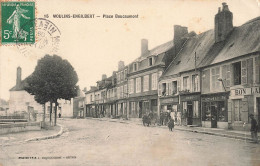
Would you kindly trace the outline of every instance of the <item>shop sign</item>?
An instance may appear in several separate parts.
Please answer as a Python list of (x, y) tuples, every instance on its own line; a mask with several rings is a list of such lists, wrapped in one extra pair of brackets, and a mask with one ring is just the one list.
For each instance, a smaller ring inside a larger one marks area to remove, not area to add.
[(161, 104), (167, 104), (174, 103), (178, 103), (178, 98), (168, 98), (164, 99), (159, 99), (161, 100)]
[(240, 96), (249, 95), (260, 94), (260, 87), (252, 87), (250, 88), (243, 88), (235, 89), (231, 90), (231, 96)]
[(184, 96), (181, 96), (181, 101), (189, 101), (200, 100), (200, 95), (188, 95)]
[(226, 100), (226, 97), (222, 95), (220, 96), (212, 96), (206, 97), (202, 97), (202, 101), (204, 102), (215, 101), (219, 101)]

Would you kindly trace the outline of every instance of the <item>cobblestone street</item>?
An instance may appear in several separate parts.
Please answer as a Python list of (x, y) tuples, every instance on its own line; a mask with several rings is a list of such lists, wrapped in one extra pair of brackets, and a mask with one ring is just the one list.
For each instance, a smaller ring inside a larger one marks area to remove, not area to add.
[(252, 166), (260, 165), (260, 145), (246, 142), (242, 140), (228, 138), (198, 133), (194, 133), (176, 130), (170, 133), (166, 128), (150, 127), (146, 127), (139, 125), (104, 121), (100, 121), (92, 119), (64, 119), (57, 122), (63, 125), (66, 132), (60, 137), (53, 139), (22, 143), (18, 145), (2, 146), (0, 152), (0, 165), (7, 166), (22, 165), (20, 166), (41, 165), (53, 165), (57, 166), (66, 165), (121, 165), (163, 165), (161, 166), (172, 165), (254, 165)]

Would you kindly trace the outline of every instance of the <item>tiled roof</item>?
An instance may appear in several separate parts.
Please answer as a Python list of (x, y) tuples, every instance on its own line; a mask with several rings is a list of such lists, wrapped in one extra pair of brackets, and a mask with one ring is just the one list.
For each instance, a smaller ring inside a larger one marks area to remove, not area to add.
[(25, 86), (27, 85), (27, 80), (29, 77), (28, 75), (28, 77), (21, 81), (21, 82), (20, 86), (16, 86), (16, 85), (9, 90), (10, 91), (20, 91), (25, 90)]
[(182, 49), (163, 74), (162, 79), (166, 77), (178, 74), (185, 71), (194, 70), (195, 68), (195, 51), (197, 56), (196, 64), (196, 68), (203, 67), (211, 64), (215, 64), (247, 54), (258, 51), (260, 51), (260, 17), (253, 19), (242, 25), (233, 29), (224, 42), (215, 43), (214, 30), (210, 30), (193, 37), (188, 38), (184, 45)]

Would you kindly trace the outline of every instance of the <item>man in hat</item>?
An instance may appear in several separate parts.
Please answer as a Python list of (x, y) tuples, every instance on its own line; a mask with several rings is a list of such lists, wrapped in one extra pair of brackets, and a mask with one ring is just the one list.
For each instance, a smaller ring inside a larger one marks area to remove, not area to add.
[(251, 119), (251, 128), (250, 132), (251, 130), (251, 135), (254, 142), (257, 143), (258, 143), (258, 138), (257, 133), (258, 127), (256, 119), (255, 119), (253, 114), (250, 114), (249, 116)]

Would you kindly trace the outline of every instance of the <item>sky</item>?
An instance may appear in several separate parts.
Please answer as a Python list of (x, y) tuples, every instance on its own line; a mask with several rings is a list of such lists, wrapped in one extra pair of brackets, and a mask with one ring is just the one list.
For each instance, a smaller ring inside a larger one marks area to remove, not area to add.
[[(116, 69), (117, 71), (118, 61), (124, 61), (126, 65), (130, 63), (135, 59), (140, 56), (142, 38), (148, 39), (148, 44), (149, 50), (168, 41), (173, 40), (173, 25), (180, 25), (188, 27), (188, 31), (194, 31), (198, 34), (214, 28), (214, 17), (218, 10), (218, 7), (222, 7), (222, 2), (226, 2), (230, 10), (233, 14), (233, 25), (238, 26), (260, 15), (260, 0), (157, 0), (110, 0), (106, 1), (98, 0), (36, 0), (37, 11), (36, 18), (43, 18), (46, 14), (50, 15), (48, 19), (58, 27), (61, 33), (61, 39), (59, 45), (59, 50), (55, 53), (70, 62), (78, 74), (79, 80), (78, 84), (82, 90), (85, 87), (95, 86), (97, 81), (101, 79), (102, 74), (106, 74), (109, 78)], [(43, 57), (45, 53), (39, 51), (35, 56), (27, 56), (22, 54), (15, 45), (2, 46), (0, 48), (0, 98), (7, 100), (9, 99), (9, 89), (15, 85), (16, 79), (16, 69), (19, 65), (22, 69), (22, 80), (33, 72), (38, 60)], [(92, 19), (74, 18), (53, 18), (53, 14), (94, 14), (102, 17)], [(138, 18), (134, 19), (130, 19), (102, 18), (104, 14), (138, 14)]]

